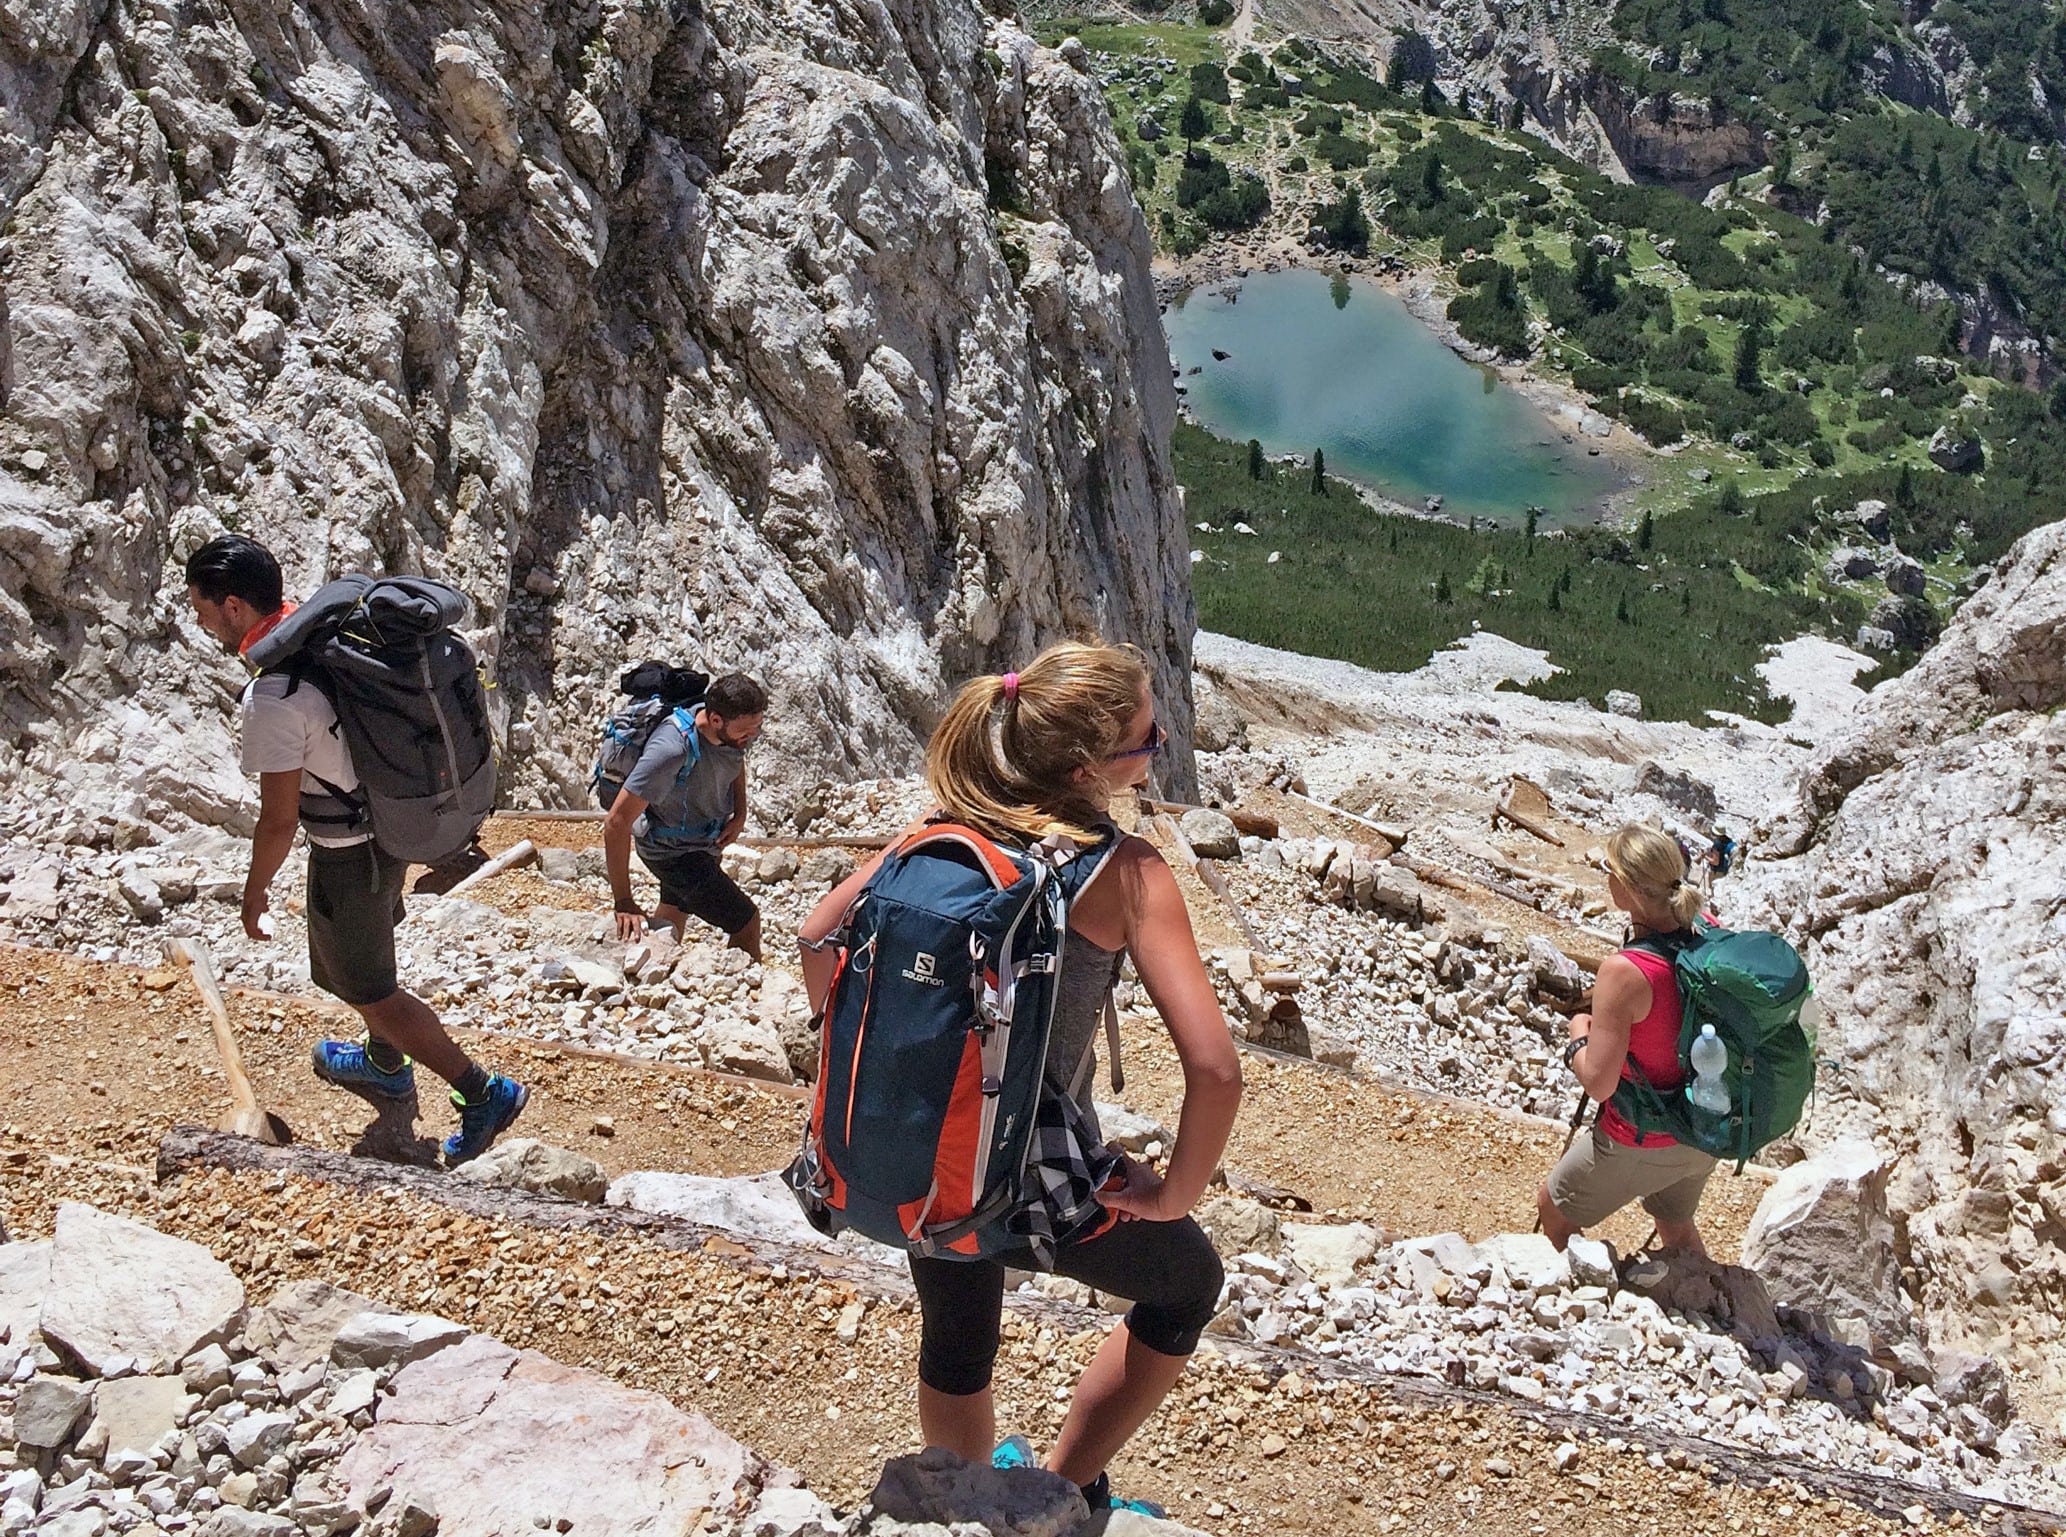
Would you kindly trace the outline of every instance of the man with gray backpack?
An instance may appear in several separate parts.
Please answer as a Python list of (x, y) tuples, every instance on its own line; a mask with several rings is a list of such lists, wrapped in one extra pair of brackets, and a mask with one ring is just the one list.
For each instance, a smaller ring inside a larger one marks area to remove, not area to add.
[[(768, 700), (764, 689), (750, 677), (734, 671), (711, 680), (696, 699), (675, 703), (663, 692), (634, 702), (607, 722), (595, 775), (599, 797), (609, 813), (604, 825), (605, 858), (620, 938), (634, 940), (649, 921), (630, 888), (630, 856), (633, 848), (660, 884), (660, 899), (650, 919), (681, 934), (691, 913), (712, 925), (755, 961), (761, 959), (759, 910), (723, 869), (718, 852), (742, 834), (748, 811), (746, 753), (760, 733)], [(648, 664), (625, 675), (627, 692), (637, 676), (659, 664)], [(660, 668), (679, 679), (700, 680), (703, 675)]]
[(326, 1082), (375, 1100), (404, 1100), (414, 1092), (412, 1057), (447, 1081), (462, 1125), (442, 1146), (449, 1164), (479, 1156), (516, 1119), (528, 1097), (524, 1086), (482, 1068), (449, 1036), (433, 1009), (398, 984), (394, 935), (403, 913), (403, 882), (409, 863), (440, 865), (469, 848), (494, 798), (494, 767), (484, 701), (472, 652), (451, 628), (464, 614), (467, 600), (451, 588), (419, 578), (342, 577), (298, 607), (284, 602), (281, 571), (271, 552), (248, 538), (228, 534), (205, 543), (185, 564), (189, 600), (202, 629), (244, 660), (256, 675), (241, 696), (240, 727), (242, 766), (259, 777), (261, 804), (243, 900), (243, 928), (254, 941), (273, 937), (267, 892), (301, 828), (309, 844), (306, 911), (311, 980), (358, 1011), (367, 1028), (364, 1042), (324, 1040), (313, 1049), (313, 1071)]

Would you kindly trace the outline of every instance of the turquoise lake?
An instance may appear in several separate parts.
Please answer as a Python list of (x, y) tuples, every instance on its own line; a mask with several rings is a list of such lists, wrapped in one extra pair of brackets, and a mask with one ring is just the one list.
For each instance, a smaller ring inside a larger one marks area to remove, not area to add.
[(1540, 507), (1545, 528), (1589, 521), (1620, 482), (1606, 456), (1593, 457), (1572, 423), (1555, 424), (1491, 373), (1458, 357), (1396, 299), (1373, 285), (1304, 269), (1252, 275), (1238, 283), (1238, 303), (1224, 296), (1225, 284), (1193, 292), (1171, 304), (1163, 320), (1188, 407), (1200, 424), (1226, 439), (1258, 439), (1268, 453), (1308, 456), (1323, 449), (1327, 470), (1415, 508), (1439, 494), (1444, 517), (1520, 524), (1530, 504)]

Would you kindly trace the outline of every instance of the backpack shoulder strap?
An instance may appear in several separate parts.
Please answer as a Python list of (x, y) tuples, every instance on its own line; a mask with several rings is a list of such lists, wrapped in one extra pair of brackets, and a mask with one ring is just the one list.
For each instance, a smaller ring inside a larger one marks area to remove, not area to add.
[(929, 844), (948, 843), (965, 848), (972, 854), (998, 890), (1002, 890), (1018, 882), (1024, 873), (1018, 861), (999, 844), (976, 829), (962, 824), (938, 820), (929, 820), (892, 846), (892, 852), (901, 857)]
[(702, 742), (696, 726), (694, 712), (686, 707), (675, 707), (671, 712), (671, 720), (680, 732), (685, 742), (686, 752), (682, 765), (677, 772), (676, 783), (681, 784), (693, 771), (702, 756)]

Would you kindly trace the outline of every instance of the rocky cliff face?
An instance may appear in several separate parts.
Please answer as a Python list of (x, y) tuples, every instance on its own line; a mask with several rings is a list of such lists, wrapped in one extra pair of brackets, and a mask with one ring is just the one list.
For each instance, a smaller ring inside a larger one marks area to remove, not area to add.
[(249, 0), (61, 0), (0, 13), (0, 734), (0, 783), (59, 783), (86, 814), (235, 822), (249, 794), (226, 755), (228, 663), (209, 659), (183, 611), (177, 563), (206, 536), (236, 528), (271, 542), (298, 590), (344, 568), (424, 569), (469, 591), (507, 735), (506, 801), (578, 798), (610, 681), (625, 661), (655, 653), (762, 672), (778, 698), (764, 761), (791, 795), (821, 776), (908, 770), (951, 685), (1068, 632), (1096, 630), (1147, 649), (1188, 779), (1188, 546), (1166, 448), (1175, 401), (1148, 275), (1148, 242), (1093, 80), (969, 0), (699, 6), (690, 0), (580, 0), (534, 8), (325, 0), (284, 10)]
[(1763, 132), (1733, 117), (1708, 100), (1677, 94), (1640, 102), (1620, 83), (1595, 75), (1588, 84), (1587, 100), (1619, 162), (1634, 178), (1703, 190), (1732, 176), (1759, 167), (1765, 163)]
[(1803, 940), (1825, 1005), (1823, 1102), (1807, 1123), (1815, 1142), (1863, 1131), (1900, 1157), (1888, 1193), (1934, 1341), (1994, 1355), (2013, 1365), (2054, 1412), (2066, 1398), (2066, 906), (2066, 586), (2066, 523), (2028, 535), (1914, 671), (1872, 693), (1850, 734), (1818, 757), (1803, 776), (1798, 801), (1769, 831), (1776, 864), (1754, 865), (1743, 916), (1777, 922)]

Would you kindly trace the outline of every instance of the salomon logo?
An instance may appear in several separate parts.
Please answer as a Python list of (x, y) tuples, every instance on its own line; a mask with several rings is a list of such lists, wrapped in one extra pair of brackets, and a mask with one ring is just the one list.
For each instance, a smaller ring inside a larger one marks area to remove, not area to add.
[(912, 967), (906, 969), (901, 973), (905, 980), (937, 987), (945, 984), (934, 975), (936, 959), (931, 953), (917, 952), (914, 956)]

